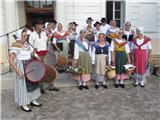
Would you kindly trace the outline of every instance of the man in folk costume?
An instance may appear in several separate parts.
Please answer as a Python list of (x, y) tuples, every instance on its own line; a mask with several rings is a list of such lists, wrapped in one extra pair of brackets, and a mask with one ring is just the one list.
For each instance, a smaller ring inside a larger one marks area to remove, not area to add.
[(142, 27), (138, 27), (136, 28), (136, 32), (137, 36), (132, 40), (133, 58), (134, 56), (133, 62), (136, 67), (134, 76), (135, 80), (135, 83), (132, 85), (136, 86), (141, 85), (139, 86), (144, 87), (145, 85), (144, 86), (145, 78), (145, 74), (147, 67), (148, 64), (151, 60), (152, 47), (151, 44), (151, 39), (143, 35), (145, 34), (143, 32), (144, 28)]
[(79, 88), (81, 91), (84, 87), (84, 89), (89, 89), (87, 85), (87, 80), (88, 82), (91, 78), (92, 64), (91, 53), (89, 43), (85, 38), (86, 34), (86, 31), (85, 30), (82, 30), (80, 31), (80, 35), (79, 39), (75, 41), (74, 53), (73, 64), (75, 66), (80, 66), (81, 70), (81, 73), (79, 74), (74, 74), (73, 76), (75, 80), (78, 80), (79, 84)]
[[(35, 24), (35, 31), (32, 32), (29, 38), (29, 43), (33, 46), (30, 46), (31, 50), (34, 50), (35, 47), (36, 51), (36, 54), (34, 54), (35, 57), (43, 61), (43, 59), (46, 54), (48, 50), (49, 39), (46, 34), (47, 33), (42, 30), (43, 28), (43, 20), (39, 19), (38, 19)], [(50, 83), (49, 86), (48, 85), (50, 91), (59, 91), (59, 89), (54, 87), (53, 83)], [(42, 82), (40, 85), (41, 89), (41, 93), (44, 94), (45, 94), (45, 92), (44, 87)]]
[(95, 88), (98, 89), (100, 84), (101, 83), (102, 83), (102, 87), (106, 89), (107, 89), (106, 80), (105, 73), (106, 75), (106, 69), (105, 71), (106, 63), (108, 66), (109, 62), (109, 59), (108, 61), (109, 55), (108, 57), (109, 49), (110, 44), (106, 41), (105, 37), (106, 38), (105, 34), (103, 33), (99, 33), (98, 41), (94, 44), (94, 47), (93, 52), (94, 50), (94, 55), (95, 55), (93, 59), (95, 59), (95, 67), (96, 79), (96, 83)]
[(124, 79), (128, 78), (127, 74), (125, 73), (124, 66), (125, 65), (128, 63), (131, 63), (130, 56), (129, 57), (130, 50), (126, 40), (122, 38), (123, 34), (124, 34), (123, 29), (120, 29), (118, 33), (118, 37), (117, 39), (113, 39), (111, 43), (110, 49), (111, 51), (111, 56), (112, 56), (111, 58), (112, 64), (115, 64), (116, 70), (116, 79), (115, 88), (118, 88), (120, 86), (121, 88), (125, 88), (124, 81)]

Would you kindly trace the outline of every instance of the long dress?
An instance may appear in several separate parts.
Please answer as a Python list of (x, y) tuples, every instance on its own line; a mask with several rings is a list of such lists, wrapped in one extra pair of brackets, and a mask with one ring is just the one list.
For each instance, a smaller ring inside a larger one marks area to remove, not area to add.
[[(125, 72), (124, 67), (123, 65), (127, 64), (127, 53), (131, 52), (130, 51), (129, 47), (126, 40), (124, 39), (116, 39), (112, 41), (111, 46), (110, 48), (112, 52), (115, 52), (115, 60), (116, 74), (119, 75), (123, 74), (124, 79), (128, 78), (128, 76), (126, 76)], [(120, 79), (119, 77), (118, 79)]]
[(99, 41), (98, 41), (94, 44), (95, 58), (95, 70), (96, 76), (95, 74), (96, 80), (96, 82), (104, 82), (106, 80), (105, 73), (106, 73), (105, 68), (107, 64), (108, 66), (109, 62), (108, 58), (109, 58), (108, 54), (109, 50), (108, 50), (110, 45), (107, 41), (104, 45), (100, 45)]
[[(15, 71), (14, 76), (14, 88), (15, 102), (20, 106), (30, 104), (30, 102), (40, 97), (41, 93), (40, 94), (40, 89), (38, 84), (30, 82), (25, 78), (27, 77), (23, 77), (21, 80), (16, 73)], [(11, 48), (10, 51), (10, 53), (15, 53), (16, 55), (16, 64), (17, 68), (21, 70), (23, 73), (24, 75), (25, 64), (29, 59), (30, 61), (31, 55), (29, 49), (28, 51), (29, 47), (27, 45), (22, 48), (18, 47), (14, 43)]]
[(147, 49), (150, 50), (148, 49), (152, 49), (151, 42), (149, 41), (151, 41), (148, 37), (144, 36), (144, 39), (140, 39), (136, 38), (132, 41), (133, 43), (132, 50), (133, 48), (134, 65), (136, 66), (135, 75), (136, 78), (143, 79), (144, 77), (145, 71), (146, 73), (147, 65)]
[(79, 40), (77, 40), (75, 41), (74, 54), (74, 59), (78, 60), (78, 66), (81, 66), (83, 70), (82, 74), (76, 74), (73, 76), (75, 80), (89, 81), (91, 79), (92, 65), (92, 61), (90, 53), (89, 42), (88, 44), (87, 40), (81, 40), (83, 41)]

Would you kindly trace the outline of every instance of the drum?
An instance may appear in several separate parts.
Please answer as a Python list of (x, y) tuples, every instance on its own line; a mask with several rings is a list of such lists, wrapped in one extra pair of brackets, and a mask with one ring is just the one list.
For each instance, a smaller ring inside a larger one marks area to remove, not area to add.
[(46, 65), (55, 66), (57, 63), (57, 55), (52, 51), (50, 49), (44, 57), (43, 61)]
[(27, 79), (28, 80), (32, 82), (40, 82), (44, 76), (46, 71), (46, 69), (44, 63), (36, 59), (33, 59), (29, 61), (26, 65), (25, 71), (25, 75)]
[(55, 64), (59, 67), (66, 67), (68, 63), (68, 60), (65, 55), (63, 55), (57, 54), (57, 64)]
[(42, 80), (42, 82), (48, 83), (52, 83), (57, 77), (57, 71), (54, 67), (46, 65), (45, 64), (46, 69), (46, 73)]

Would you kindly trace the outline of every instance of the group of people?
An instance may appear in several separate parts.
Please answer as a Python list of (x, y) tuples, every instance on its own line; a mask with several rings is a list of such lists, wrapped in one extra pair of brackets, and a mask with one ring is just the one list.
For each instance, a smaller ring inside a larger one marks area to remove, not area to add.
[[(116, 72), (115, 83), (114, 87), (116, 88), (120, 87), (125, 89), (124, 80), (129, 78), (124, 69), (124, 65), (128, 64), (132, 64), (136, 67), (133, 75), (135, 81), (134, 86), (139, 86), (144, 87), (145, 74), (147, 67), (148, 62), (150, 62), (151, 58), (151, 52), (152, 48), (150, 39), (144, 35), (144, 27), (137, 27), (135, 31), (131, 29), (131, 24), (129, 21), (125, 22), (124, 27), (119, 29), (117, 26), (116, 20), (110, 20), (110, 26), (107, 22), (106, 18), (102, 18), (100, 21), (96, 21), (93, 26), (93, 20), (90, 16), (86, 21), (86, 25), (78, 33), (76, 27), (79, 25), (75, 22), (70, 22), (68, 26), (68, 30), (64, 32), (62, 23), (57, 23), (55, 20), (44, 23), (42, 19), (38, 19), (35, 23), (33, 33), (25, 27), (17, 32), (17, 41), (13, 43), (10, 49), (10, 54), (9, 61), (16, 74), (14, 79), (15, 93), (15, 102), (20, 106), (22, 110), (28, 112), (32, 111), (28, 104), (38, 107), (43, 106), (36, 101), (42, 92), (43, 95), (45, 92), (43, 83), (34, 83), (28, 80), (25, 76), (24, 71), (27, 63), (33, 56), (42, 61), (45, 55), (39, 54), (43, 51), (49, 50), (51, 45), (53, 51), (57, 51), (65, 56), (69, 59), (73, 59), (72, 64), (73, 67), (81, 68), (81, 73), (73, 73), (73, 78), (78, 81), (79, 85), (79, 90), (88, 89), (87, 83), (91, 78), (92, 75), (95, 74), (95, 88), (97, 89), (101, 86), (105, 89), (107, 89), (106, 79), (106, 65), (111, 66), (115, 66)], [(49, 90), (59, 91), (59, 89), (55, 87), (53, 83), (50, 83), (48, 86)]]

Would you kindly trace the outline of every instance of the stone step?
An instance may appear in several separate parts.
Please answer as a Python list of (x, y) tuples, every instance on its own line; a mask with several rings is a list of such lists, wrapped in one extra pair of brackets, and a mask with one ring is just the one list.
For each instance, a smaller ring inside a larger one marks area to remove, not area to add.
[[(54, 84), (55, 86), (60, 88), (61, 87), (68, 87), (77, 86), (78, 84), (78, 82), (72, 78), (72, 75), (68, 73), (59, 73), (56, 80), (55, 79)], [(13, 89), (13, 82), (14, 76), (13, 71), (11, 74), (9, 73), (6, 74), (1, 76), (1, 82), (0, 80), (1, 84), (1, 89)], [(94, 86), (95, 84), (95, 80), (90, 80), (90, 81), (86, 83), (90, 86)], [(108, 80), (106, 81), (107, 85), (112, 85), (114, 84), (114, 80)], [(131, 80), (127, 80), (126, 79), (125, 84), (132, 84), (134, 82), (131, 78)], [(47, 84), (44, 85), (47, 86)]]

